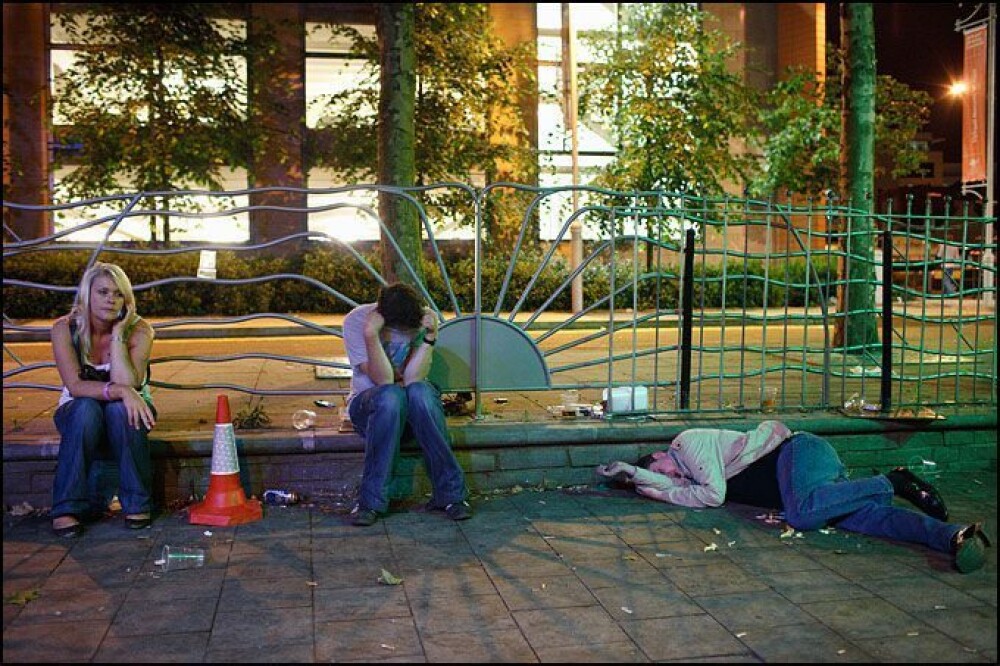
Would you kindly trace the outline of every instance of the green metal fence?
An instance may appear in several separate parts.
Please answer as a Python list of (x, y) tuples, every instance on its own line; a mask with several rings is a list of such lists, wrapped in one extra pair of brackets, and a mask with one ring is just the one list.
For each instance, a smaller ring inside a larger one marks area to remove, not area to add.
[[(898, 409), (996, 408), (995, 221), (976, 215), (961, 201), (938, 213), (929, 205), (875, 214), (831, 201), (818, 204), (701, 197), (665, 192), (617, 192), (588, 187), (538, 188), (499, 182), (479, 190), (455, 183), (408, 189), (361, 186), (319, 190), (288, 190), (306, 202), (321, 194), (325, 203), (282, 208), (306, 221), (335, 209), (378, 222), (386, 243), (399, 254), (399, 244), (370, 204), (358, 203), (358, 195), (385, 193), (408, 200), (418, 211), (426, 252), (421, 272), (405, 261), (442, 321), (442, 345), (434, 376), (450, 391), (473, 391), (480, 413), (483, 395), (577, 391), (585, 404), (608, 396), (617, 416), (665, 418), (763, 409), (822, 411), (866, 404), (872, 411)], [(94, 260), (111, 251), (142, 256), (148, 263), (173, 255), (222, 250), (249, 256), (284, 246), (323, 248), (329, 262), (348, 269), (313, 275), (308, 268), (249, 276), (132, 276), (142, 313), (144, 296), (170, 289), (229, 290), (271, 285), (277, 290), (308, 289), (344, 310), (364, 301), (386, 280), (377, 265), (351, 244), (338, 241), (336, 233), (300, 232), (262, 244), (190, 245), (165, 248), (124, 247), (110, 240), (116, 228), (129, 218), (195, 219), (209, 225), (264, 208), (216, 205), (251, 193), (149, 193), (100, 200), (117, 210), (47, 238), (8, 242), (4, 246), (4, 391), (23, 389), (57, 390), (58, 385), (31, 380), (34, 373), (51, 373), (52, 363), (22, 364), (7, 343), (21, 335), (47, 335), (47, 329), (23, 325), (7, 311), (16, 296), (43, 292), (64, 294), (67, 308), (76, 283), (54, 284), (29, 273), (25, 259), (83, 250)], [(227, 299), (219, 296), (216, 316), (201, 319), (179, 310), (157, 328), (272, 318), (339, 340), (340, 330), (261, 305), (257, 312), (235, 316), (223, 312)], [(306, 384), (263, 392), (250, 386), (191, 383), (153, 385), (176, 390), (232, 389), (252, 394), (330, 394), (329, 384)], [(251, 349), (224, 358), (154, 357), (153, 364), (258, 357), (348, 371), (343, 361), (257, 353)], [(464, 221), (472, 232), (461, 253), (443, 252), (437, 239), (443, 227)], [(4, 213), (71, 213), (95, 202), (47, 208), (3, 202)], [(201, 214), (168, 205), (179, 198), (212, 201)], [(73, 230), (102, 228), (104, 241), (74, 243)], [(859, 342), (846, 333), (859, 323), (876, 334)], [(165, 205), (154, 211), (141, 209), (138, 203), (152, 196)], [(577, 262), (571, 259), (576, 230), (582, 229)], [(575, 312), (570, 304), (578, 294), (582, 303)], [(876, 229), (860, 240), (858, 229)]]

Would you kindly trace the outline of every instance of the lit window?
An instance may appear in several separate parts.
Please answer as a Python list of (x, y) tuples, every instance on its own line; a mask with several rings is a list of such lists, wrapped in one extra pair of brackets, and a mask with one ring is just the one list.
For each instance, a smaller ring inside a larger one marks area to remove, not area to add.
[[(539, 182), (542, 187), (567, 187), (573, 185), (572, 137), (566, 121), (561, 3), (538, 3), (537, 7), (539, 108), (538, 113), (538, 145), (540, 156), (540, 173)], [(614, 158), (616, 151), (607, 129), (586, 118), (577, 118), (577, 166), (580, 185), (587, 185)], [(577, 35), (592, 30), (613, 28), (617, 21), (617, 3), (578, 4), (573, 2), (570, 6), (572, 22)], [(544, 240), (555, 240), (572, 211), (572, 193), (561, 192), (546, 197), (540, 209), (540, 237)], [(593, 57), (578, 38), (574, 50), (578, 65), (593, 61)], [(581, 217), (584, 238), (597, 238), (593, 224), (588, 224), (588, 215)], [(588, 197), (583, 193), (579, 199), (580, 205), (586, 205)], [(568, 232), (562, 238), (568, 240)]]
[[(247, 196), (230, 197), (199, 195), (174, 197), (159, 204), (172, 211), (185, 212), (184, 216), (171, 216), (169, 220), (171, 241), (243, 242), (249, 239), (248, 213), (228, 213), (224, 211), (247, 206)], [(156, 227), (156, 238), (162, 238), (164, 216), (145, 213), (118, 219), (128, 200), (116, 200), (56, 213), (53, 226), (57, 233), (77, 229), (58, 240), (72, 242), (88, 242), (104, 240), (113, 225), (114, 231), (107, 240), (116, 241), (148, 241), (152, 236), (151, 227)], [(65, 83), (64, 75), (77, 64), (79, 50), (61, 24), (62, 17), (53, 15), (51, 23), (50, 76), (53, 104), (52, 115), (54, 126), (67, 126), (70, 122), (59, 102)], [(107, 112), (134, 113), (138, 121), (143, 121), (143, 110), (134, 111), (137, 98), (122, 94), (122, 88), (96, 88), (84, 91), (84, 97)], [(248, 177), (245, 169), (221, 168), (218, 178), (223, 191), (241, 191), (247, 188)], [(52, 175), (52, 186), (56, 201), (61, 202), (62, 183), (78, 166), (67, 165), (55, 169)], [(221, 31), (232, 37), (245, 35), (245, 22), (230, 20), (218, 20)], [(164, 80), (166, 90), (178, 98), (182, 96), (183, 80), (178, 72), (172, 72)], [(117, 192), (134, 193), (134, 185), (123, 175), (117, 179)], [(241, 59), (231, 61), (242, 85), (246, 78), (246, 68)], [(204, 88), (219, 90), (223, 84), (220, 80), (201, 78), (198, 84)], [(74, 150), (81, 147), (56, 145), (55, 150)], [(83, 31), (81, 16), (71, 17)], [(199, 190), (203, 188), (192, 185), (188, 189)], [(134, 210), (141, 211), (142, 204)]]

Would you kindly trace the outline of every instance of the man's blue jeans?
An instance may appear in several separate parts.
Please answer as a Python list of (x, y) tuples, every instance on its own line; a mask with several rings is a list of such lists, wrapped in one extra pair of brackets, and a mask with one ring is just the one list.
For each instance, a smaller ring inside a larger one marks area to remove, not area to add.
[(942, 552), (949, 552), (951, 539), (962, 526), (943, 522), (912, 510), (893, 506), (893, 490), (890, 481), (882, 474), (858, 480), (849, 480), (846, 469), (833, 448), (827, 441), (808, 433), (799, 433), (790, 438), (779, 455), (777, 466), (778, 481), (787, 521), (792, 527), (802, 530), (812, 530), (832, 524), (845, 530), (903, 541), (918, 543)]
[(106, 443), (112, 458), (118, 461), (120, 470), (119, 500), (126, 515), (151, 512), (152, 464), (146, 428), (135, 429), (128, 424), (127, 413), (121, 401), (105, 402), (89, 398), (76, 398), (58, 408), (54, 416), (54, 421), (61, 437), (54, 483), (51, 516), (73, 515), (80, 516), (106, 508), (93, 506), (92, 493), (88, 479), (91, 467), (101, 445)]
[(394, 462), (404, 436), (410, 433), (414, 436), (422, 450), (427, 472), (433, 488), (430, 506), (441, 507), (464, 500), (466, 493), (463, 473), (451, 449), (440, 393), (435, 386), (427, 382), (418, 382), (405, 387), (396, 384), (373, 387), (352, 398), (349, 407), (349, 416), (357, 431), (364, 437), (366, 442), (363, 472), (358, 503), (364, 508), (384, 512), (388, 509), (388, 488)]

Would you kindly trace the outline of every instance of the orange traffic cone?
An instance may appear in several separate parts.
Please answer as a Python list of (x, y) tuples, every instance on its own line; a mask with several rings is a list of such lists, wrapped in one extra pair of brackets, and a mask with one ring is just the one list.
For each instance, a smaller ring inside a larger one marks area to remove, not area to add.
[(262, 518), (262, 508), (259, 500), (248, 500), (240, 483), (234, 429), (231, 421), (230, 410), (227, 396), (219, 394), (217, 402), (217, 414), (215, 428), (210, 482), (204, 501), (191, 507), (189, 514), (189, 523), (217, 526), (229, 526), (251, 522)]

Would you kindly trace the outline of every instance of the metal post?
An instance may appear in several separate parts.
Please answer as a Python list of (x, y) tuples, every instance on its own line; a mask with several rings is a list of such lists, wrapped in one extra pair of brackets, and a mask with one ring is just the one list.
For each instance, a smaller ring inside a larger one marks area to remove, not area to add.
[[(989, 221), (995, 216), (995, 127), (996, 61), (996, 3), (989, 3), (987, 62), (987, 151), (985, 215)], [(988, 269), (980, 272), (984, 276), (985, 304), (994, 305), (995, 294), (993, 290), (995, 286), (995, 275), (992, 269), (995, 265), (996, 256), (991, 248), (984, 252), (982, 262)], [(985, 242), (991, 246), (994, 242), (994, 222), (988, 221), (985, 227)]]
[(882, 306), (882, 331), (881, 348), (882, 352), (880, 398), (881, 410), (884, 414), (890, 411), (892, 399), (892, 347), (893, 325), (893, 298), (891, 289), (892, 279), (893, 244), (891, 226), (891, 221), (887, 221), (883, 234), (882, 272), (884, 279)]
[[(561, 3), (562, 17), (562, 31), (565, 121), (571, 141), (572, 177), (572, 207), (574, 212), (579, 209), (579, 193), (576, 188), (579, 184), (578, 92), (577, 87), (576, 47), (576, 36), (571, 15), (571, 3)], [(577, 270), (583, 259), (581, 223), (577, 217), (570, 226), (571, 260), (571, 270)], [(581, 273), (572, 280), (571, 289), (572, 311), (578, 314), (583, 308), (583, 279)]]
[(680, 409), (685, 410), (690, 408), (691, 369), (693, 314), (693, 285), (695, 234), (694, 230), (689, 228), (686, 232), (683, 253), (683, 268), (681, 290), (681, 305), (680, 378), (679, 394), (680, 398)]

